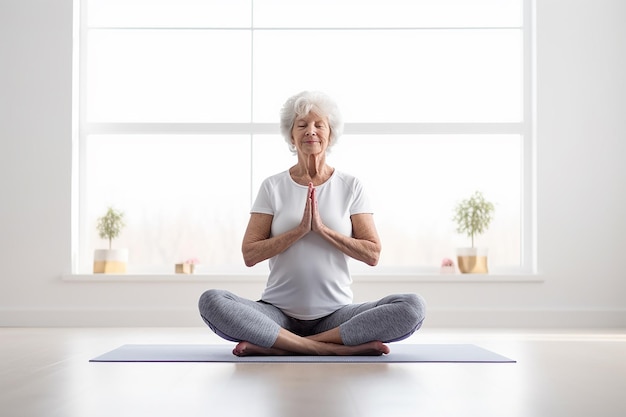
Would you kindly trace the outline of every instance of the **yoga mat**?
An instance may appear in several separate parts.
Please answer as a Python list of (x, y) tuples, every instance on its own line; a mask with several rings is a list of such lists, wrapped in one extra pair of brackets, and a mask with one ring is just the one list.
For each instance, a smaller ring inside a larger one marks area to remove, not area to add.
[(389, 344), (391, 351), (388, 355), (376, 356), (260, 356), (238, 357), (232, 354), (233, 345), (219, 344), (150, 344), (127, 344), (90, 360), (90, 362), (217, 362), (240, 363), (248, 362), (257, 363), (271, 362), (276, 363), (405, 363), (428, 362), (469, 363), (512, 363), (516, 361), (477, 346), (469, 344)]

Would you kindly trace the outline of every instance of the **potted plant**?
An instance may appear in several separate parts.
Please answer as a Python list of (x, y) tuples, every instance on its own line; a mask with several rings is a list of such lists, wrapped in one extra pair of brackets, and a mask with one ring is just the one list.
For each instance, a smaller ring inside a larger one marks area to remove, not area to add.
[(494, 206), (491, 202), (486, 201), (481, 192), (477, 191), (471, 197), (458, 204), (455, 209), (455, 215), (453, 219), (457, 224), (457, 232), (468, 236), (471, 240), (471, 247), (457, 249), (457, 262), (460, 273), (488, 273), (487, 256), (487, 252), (486, 248), (477, 248), (474, 243), (475, 237), (486, 232), (493, 218)]
[(113, 249), (112, 244), (113, 240), (118, 237), (125, 225), (124, 220), (124, 213), (113, 208), (109, 207), (105, 215), (101, 217), (97, 220), (97, 228), (100, 238), (108, 240), (108, 249), (96, 249), (94, 252), (94, 260), (93, 273), (122, 273), (126, 272), (126, 266), (128, 259), (128, 249)]

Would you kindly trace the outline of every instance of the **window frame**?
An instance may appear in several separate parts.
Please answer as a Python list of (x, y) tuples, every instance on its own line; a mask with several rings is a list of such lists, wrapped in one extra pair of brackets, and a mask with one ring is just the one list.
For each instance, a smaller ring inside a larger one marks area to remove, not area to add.
[[(535, 96), (535, 69), (534, 59), (535, 53), (534, 4), (533, 0), (522, 0), (523, 12), (522, 32), (523, 36), (523, 94), (523, 116), (521, 122), (483, 123), (345, 123), (344, 135), (354, 134), (371, 135), (384, 133), (389, 135), (400, 134), (516, 134), (522, 137), (521, 209), (520, 256), (520, 268), (513, 271), (502, 271), (513, 276), (537, 273), (536, 239), (537, 235), (536, 214), (536, 165)], [(74, 95), (73, 112), (74, 120), (72, 182), (72, 275), (81, 275), (79, 268), (80, 244), (88, 240), (89, 229), (80, 226), (86, 223), (84, 216), (85, 198), (84, 188), (85, 166), (80, 162), (85, 160), (86, 137), (95, 134), (274, 134), (279, 131), (277, 123), (246, 122), (236, 123), (116, 123), (88, 122), (85, 117), (87, 100), (86, 65), (87, 46), (85, 41), (88, 37), (86, 0), (74, 0), (75, 22), (75, 45), (79, 45), (74, 51)], [(394, 276), (402, 280), (411, 280), (418, 275), (430, 275), (417, 272), (408, 273), (379, 270), (365, 275), (377, 276), (381, 275)], [(259, 275), (258, 270), (252, 269), (245, 276)], [(256, 30), (269, 30), (250, 27), (251, 34)], [(250, 189), (251, 204), (255, 190)]]

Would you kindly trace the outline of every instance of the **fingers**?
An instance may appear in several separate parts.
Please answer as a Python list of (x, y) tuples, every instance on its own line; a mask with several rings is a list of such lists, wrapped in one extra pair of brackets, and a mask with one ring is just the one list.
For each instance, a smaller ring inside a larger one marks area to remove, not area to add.
[(314, 217), (316, 215), (317, 207), (317, 202), (315, 192), (315, 187), (314, 189), (313, 183), (309, 183), (309, 200), (311, 204), (311, 208)]
[(308, 216), (308, 220), (310, 225), (310, 230), (317, 231), (321, 230), (323, 225), (318, 210), (318, 204), (316, 196), (316, 190), (312, 183), (309, 183), (307, 204), (305, 216)]
[(315, 192), (315, 189), (311, 183), (309, 185), (310, 194), (311, 210), (311, 230), (315, 231), (319, 231), (322, 225), (320, 215), (318, 209), (318, 204)]
[(307, 194), (307, 199), (305, 205), (302, 221), (302, 225), (309, 231), (311, 230), (312, 222), (313, 210), (313, 199), (312, 194), (314, 189), (312, 183), (309, 183), (309, 186)]
[(315, 205), (315, 189), (312, 183), (309, 183), (308, 194), (307, 193), (308, 198), (307, 203), (308, 205), (309, 203), (312, 210)]

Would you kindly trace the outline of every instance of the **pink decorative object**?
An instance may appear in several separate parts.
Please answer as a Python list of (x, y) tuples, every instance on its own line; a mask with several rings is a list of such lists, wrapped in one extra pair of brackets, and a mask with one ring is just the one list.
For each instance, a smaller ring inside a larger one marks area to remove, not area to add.
[(454, 266), (454, 262), (451, 259), (447, 258), (443, 258), (441, 265), (442, 267), (446, 266), (444, 267)]
[(447, 258), (444, 258), (441, 263), (441, 267), (440, 272), (443, 274), (452, 274), (456, 273), (456, 269), (454, 263), (451, 259)]
[(195, 265), (199, 264), (199, 259), (197, 258), (189, 258), (183, 263), (186, 264), (191, 265)]

